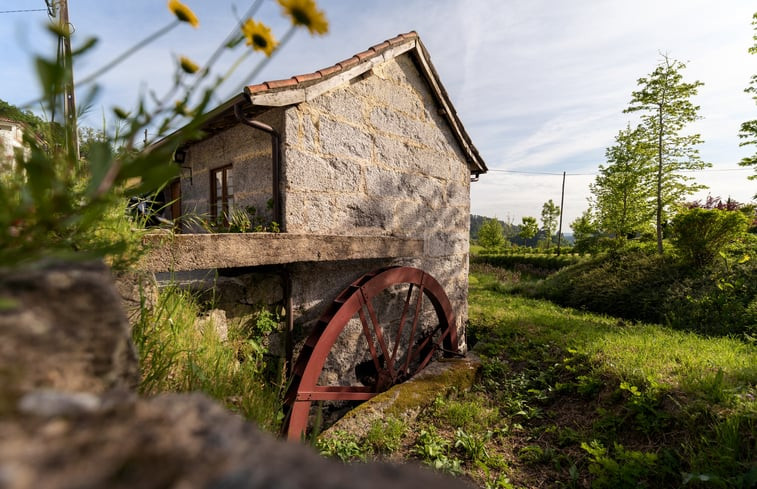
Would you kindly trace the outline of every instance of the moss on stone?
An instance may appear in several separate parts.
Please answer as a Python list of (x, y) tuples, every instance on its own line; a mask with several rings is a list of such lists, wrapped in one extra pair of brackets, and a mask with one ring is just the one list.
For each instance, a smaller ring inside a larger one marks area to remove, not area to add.
[(389, 416), (406, 420), (415, 418), (422, 409), (430, 405), (440, 395), (446, 395), (453, 390), (466, 391), (471, 388), (480, 370), (480, 360), (470, 354), (466, 358), (445, 360), (433, 363), (413, 379), (393, 387), (356, 407), (320, 436), (328, 439), (331, 433), (338, 431), (345, 431), (359, 438), (363, 437), (374, 420)]

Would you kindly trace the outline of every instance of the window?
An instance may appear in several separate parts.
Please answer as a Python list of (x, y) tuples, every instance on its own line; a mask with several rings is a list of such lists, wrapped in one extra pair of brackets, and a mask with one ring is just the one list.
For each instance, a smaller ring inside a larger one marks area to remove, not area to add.
[(214, 222), (227, 221), (227, 217), (231, 208), (233, 208), (233, 182), (232, 165), (227, 166), (211, 170), (210, 197), (211, 216)]

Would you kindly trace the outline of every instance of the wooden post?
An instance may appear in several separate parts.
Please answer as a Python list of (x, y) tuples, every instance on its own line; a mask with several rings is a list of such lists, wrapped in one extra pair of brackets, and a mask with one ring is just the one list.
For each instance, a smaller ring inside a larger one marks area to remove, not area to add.
[(77, 121), (73, 72), (73, 68), (70, 39), (71, 31), (69, 25), (68, 0), (60, 0), (59, 7), (59, 23), (62, 34), (62, 42), (63, 52), (62, 61), (66, 79), (64, 84), (63, 103), (66, 150), (69, 157), (78, 167), (79, 155), (79, 151)]
[(565, 181), (566, 173), (564, 170), (563, 174), (562, 187), (561, 198), (560, 213), (558, 235), (558, 239), (557, 254), (559, 257), (561, 250), (562, 225), (563, 213), (564, 199), (565, 185)]

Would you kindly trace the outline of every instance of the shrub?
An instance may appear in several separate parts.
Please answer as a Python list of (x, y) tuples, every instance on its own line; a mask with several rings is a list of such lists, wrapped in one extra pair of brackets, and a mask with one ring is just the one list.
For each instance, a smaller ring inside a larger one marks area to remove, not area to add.
[(677, 329), (690, 330), (709, 335), (752, 334), (757, 331), (757, 261), (751, 257), (757, 255), (754, 244), (747, 239), (739, 247), (728, 250), (734, 259), (724, 253), (723, 258), (703, 267), (692, 267), (669, 256), (639, 248), (607, 253), (561, 270), (530, 288), (521, 286), (515, 290), (546, 298), (561, 305), (598, 312), (633, 320), (666, 324)]
[(730, 212), (725, 210), (693, 208), (679, 213), (672, 219), (672, 236), (671, 240), (683, 259), (698, 266), (702, 266), (712, 262), (717, 255), (727, 244), (737, 240), (739, 236), (746, 232), (748, 225), (748, 220), (745, 215), (739, 212)]
[(744, 333), (751, 334), (757, 333), (757, 259), (745, 259), (750, 256), (745, 254), (743, 259), (731, 263), (726, 259), (721, 262), (717, 262), (704, 269), (701, 273), (691, 273), (681, 281), (672, 285), (663, 299), (664, 318), (660, 320), (678, 329), (692, 329), (700, 333), (715, 335), (738, 334)]
[(547, 278), (536, 289), (536, 295), (544, 297), (562, 305), (614, 315), (630, 319), (657, 322), (663, 317), (662, 310), (661, 293), (675, 282), (680, 272), (674, 261), (664, 256), (639, 250), (607, 253), (565, 269)]
[(530, 255), (516, 254), (510, 254), (506, 255), (482, 256), (470, 258), (472, 263), (479, 263), (518, 271), (517, 268), (525, 266), (536, 270), (541, 269), (550, 272), (556, 271), (564, 267), (580, 262), (583, 259), (579, 256), (566, 254), (561, 255), (545, 254), (534, 254)]

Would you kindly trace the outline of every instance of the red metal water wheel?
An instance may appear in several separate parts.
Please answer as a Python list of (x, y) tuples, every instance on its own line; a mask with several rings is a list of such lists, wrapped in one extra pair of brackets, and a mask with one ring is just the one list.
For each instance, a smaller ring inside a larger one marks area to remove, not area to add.
[[(430, 275), (419, 269), (410, 267), (391, 267), (364, 275), (341, 292), (321, 317), (305, 343), (293, 368), (291, 382), (285, 398), (287, 414), (283, 431), (289, 440), (299, 440), (307, 430), (310, 409), (312, 401), (364, 401), (411, 377), (426, 366), (437, 355), (451, 356), (459, 353), (455, 316), (448, 298), (440, 284)], [(355, 385), (320, 385), (319, 381), (329, 354), (342, 333), (348, 325), (359, 332), (362, 327), (362, 339), (358, 342), (366, 348), (362, 355), (363, 361), (355, 366)], [(432, 310), (425, 306), (430, 303)]]

